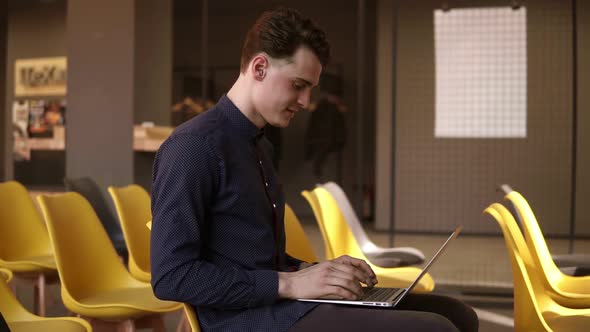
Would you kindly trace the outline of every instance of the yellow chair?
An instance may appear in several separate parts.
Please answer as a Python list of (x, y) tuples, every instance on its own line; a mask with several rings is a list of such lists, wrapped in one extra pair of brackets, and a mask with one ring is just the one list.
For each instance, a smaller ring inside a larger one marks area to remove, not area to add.
[(7, 283), (10, 282), (13, 276), (12, 272), (9, 270), (8, 269), (0, 268), (0, 279), (2, 279), (6, 281)]
[(424, 264), (425, 257), (423, 253), (416, 248), (410, 247), (382, 247), (376, 244), (369, 238), (364, 229), (345, 192), (337, 183), (331, 181), (320, 185), (328, 191), (336, 202), (339, 210), (343, 216), (363, 253), (373, 264), (386, 268)]
[(333, 251), (330, 242), (331, 238), (328, 236), (324, 227), (322, 212), (320, 204), (314, 192), (312, 192), (305, 190), (301, 192), (301, 193), (311, 207), (323, 239), (324, 245), (325, 259), (330, 259), (337, 258)]
[[(552, 254), (551, 257), (555, 264), (563, 273), (574, 276), (586, 276), (590, 275), (590, 255), (582, 253), (564, 253), (560, 254)], [(497, 189), (507, 195), (513, 191), (514, 191), (510, 185), (506, 184), (501, 184)], [(517, 212), (514, 216), (518, 224), (523, 224)], [(512, 204), (514, 210), (517, 208)]]
[(42, 218), (38, 210), (25, 187), (14, 181), (0, 183), (0, 268), (5, 268), (10, 270), (18, 277), (33, 283), (35, 287), (35, 313), (45, 317), (45, 288), (47, 284), (58, 282), (56, 265), (48, 234)]
[[(378, 287), (393, 287), (397, 288), (406, 287), (410, 285), (422, 270), (414, 267), (403, 267), (385, 268), (377, 266), (371, 263), (364, 254), (358, 244), (347, 223), (339, 209), (337, 203), (326, 189), (321, 187), (316, 187), (312, 192), (304, 191), (301, 193), (308, 201), (312, 207), (325, 242), (326, 250), (326, 259), (333, 259), (340, 256), (345, 255), (365, 260), (371, 267), (377, 276), (379, 282)], [(435, 284), (430, 274), (426, 274), (414, 288), (414, 292), (430, 292), (434, 289)]]
[(509, 211), (501, 204), (495, 203), (483, 211), (493, 216), (501, 227), (509, 254), (511, 258), (514, 283), (514, 313), (515, 331), (586, 331), (590, 323), (590, 309), (575, 309), (564, 307), (552, 299), (546, 292), (537, 270), (531, 269), (526, 262), (531, 260), (530, 254), (518, 226)]
[(590, 276), (581, 276), (577, 277), (564, 274), (559, 269), (554, 263), (536, 218), (530, 206), (524, 197), (516, 191), (512, 191), (505, 197), (513, 203), (520, 218), (525, 233), (526, 243), (532, 258), (532, 265), (539, 270), (539, 274), (543, 283), (549, 294), (557, 302), (565, 306), (573, 308), (590, 308)]
[(291, 256), (306, 262), (317, 262), (318, 260), (310, 241), (309, 241), (299, 220), (289, 205), (285, 203), (285, 215), (284, 219), (286, 238), (286, 252)]
[(188, 317), (189, 324), (192, 332), (199, 332), (201, 331), (197, 315), (192, 306), (185, 303), (183, 306), (186, 317)]
[(91, 326), (84, 319), (69, 317), (58, 317), (48, 318), (35, 315), (26, 310), (16, 298), (10, 289), (8, 282), (13, 274), (8, 270), (0, 269), (0, 310), (9, 328), (13, 332), (25, 332), (32, 331), (55, 332), (92, 332)]
[(150, 195), (143, 188), (137, 185), (131, 185), (119, 188), (110, 186), (108, 190), (114, 202), (129, 254), (128, 264), (129, 270), (132, 276), (141, 281), (150, 282), (151, 278), (150, 259), (150, 231), (145, 227), (146, 221), (151, 219)]
[(64, 304), (70, 311), (91, 319), (115, 322), (129, 331), (133, 331), (136, 324), (149, 323), (159, 329), (164, 330), (161, 314), (180, 309), (181, 305), (177, 303), (159, 300), (153, 294), (151, 286), (132, 277), (119, 258), (103, 227), (90, 204), (78, 193), (72, 192), (53, 196), (40, 195), (38, 199), (47, 224), (52, 245), (54, 249), (58, 271), (62, 284), (61, 293)]

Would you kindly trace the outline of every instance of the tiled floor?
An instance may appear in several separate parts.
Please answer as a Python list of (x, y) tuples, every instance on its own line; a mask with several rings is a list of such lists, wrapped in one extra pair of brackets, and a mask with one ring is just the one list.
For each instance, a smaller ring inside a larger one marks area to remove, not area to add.
[[(510, 294), (512, 286), (512, 279), (508, 255), (505, 248), (503, 239), (499, 237), (484, 237), (460, 236), (448, 248), (432, 268), (431, 273), (437, 284), (436, 292), (446, 294), (460, 298), (475, 307), (480, 317), (480, 331), (485, 332), (490, 331), (512, 331), (513, 303)], [(419, 235), (399, 235), (394, 238), (395, 246), (411, 246), (421, 249), (427, 257), (431, 256), (444, 240), (445, 236)], [(59, 287), (54, 285), (48, 288), (49, 297), (48, 316), (65, 315), (69, 314), (61, 302)], [(320, 232), (313, 221), (303, 220), (304, 228), (314, 247), (319, 257), (323, 257), (324, 250)], [(19, 300), (28, 308), (32, 308), (32, 289), (20, 283), (17, 287)], [(550, 240), (549, 245), (553, 253), (567, 253), (567, 240)], [(369, 231), (370, 238), (379, 245), (388, 246), (389, 234)], [(180, 313), (167, 314), (165, 320), (168, 331), (175, 331), (177, 326)], [(590, 252), (590, 241), (577, 241), (575, 247), (577, 252)]]

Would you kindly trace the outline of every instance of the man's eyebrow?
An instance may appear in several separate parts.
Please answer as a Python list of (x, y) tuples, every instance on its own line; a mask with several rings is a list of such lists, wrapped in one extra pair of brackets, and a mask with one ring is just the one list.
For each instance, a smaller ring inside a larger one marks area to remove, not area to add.
[(313, 86), (313, 84), (309, 81), (305, 79), (298, 77), (296, 77), (296, 79), (302, 81), (308, 86)]

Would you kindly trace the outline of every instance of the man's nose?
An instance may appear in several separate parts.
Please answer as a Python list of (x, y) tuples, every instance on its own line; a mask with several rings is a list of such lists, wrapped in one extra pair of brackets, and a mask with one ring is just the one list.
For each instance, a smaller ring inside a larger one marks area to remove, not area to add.
[(311, 95), (311, 91), (305, 90), (307, 91), (303, 91), (299, 96), (298, 100), (298, 104), (300, 108), (300, 110), (304, 110), (308, 108), (310, 101)]

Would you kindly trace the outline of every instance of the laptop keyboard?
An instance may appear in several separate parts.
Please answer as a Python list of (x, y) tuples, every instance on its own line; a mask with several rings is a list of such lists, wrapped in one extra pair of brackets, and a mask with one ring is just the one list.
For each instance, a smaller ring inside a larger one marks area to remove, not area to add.
[(399, 289), (397, 288), (364, 288), (364, 294), (360, 300), (366, 301), (377, 302), (382, 302), (387, 300), (395, 294)]

